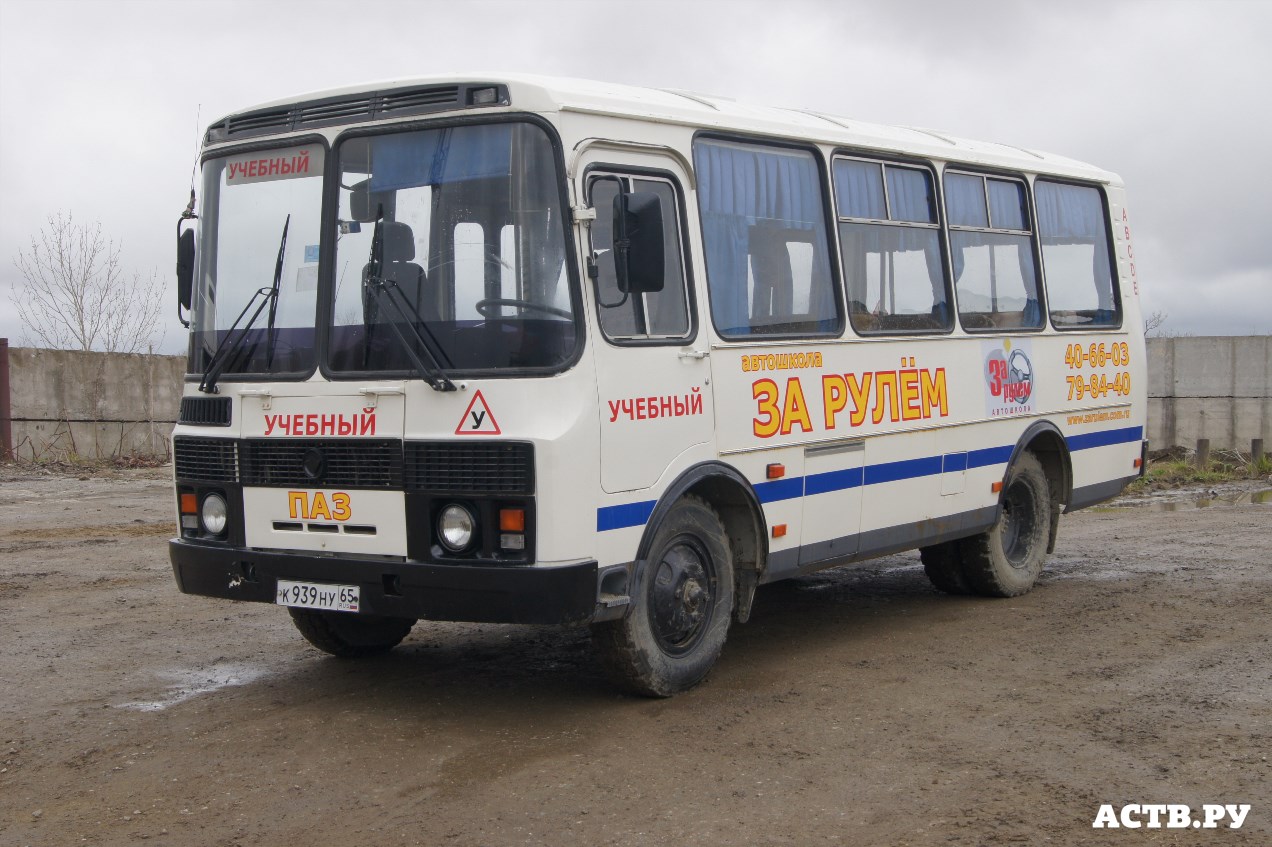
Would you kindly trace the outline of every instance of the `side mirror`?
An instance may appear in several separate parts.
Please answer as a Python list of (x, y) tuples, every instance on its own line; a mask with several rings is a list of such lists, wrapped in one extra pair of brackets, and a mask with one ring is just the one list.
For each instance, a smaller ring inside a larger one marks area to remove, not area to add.
[(653, 293), (663, 290), (665, 273), (664, 228), (660, 196), (651, 192), (620, 193), (615, 199), (613, 232), (615, 268), (618, 288), (622, 293)]
[(188, 311), (191, 305), (194, 271), (195, 245), (195, 234), (193, 229), (187, 229), (178, 237), (178, 245), (176, 269), (179, 306), (183, 307)]

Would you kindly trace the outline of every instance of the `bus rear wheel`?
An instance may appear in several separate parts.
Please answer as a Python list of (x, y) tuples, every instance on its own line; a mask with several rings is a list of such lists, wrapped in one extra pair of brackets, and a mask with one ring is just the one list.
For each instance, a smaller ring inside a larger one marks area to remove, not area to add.
[(959, 541), (951, 541), (920, 548), (920, 555), (927, 577), (934, 587), (945, 593), (956, 595), (966, 595), (972, 593), (963, 574), (964, 565)]
[(397, 618), (293, 608), (287, 609), (297, 629), (310, 644), (325, 652), (338, 657), (353, 658), (385, 653), (400, 643), (408, 634), (416, 621), (408, 618)]
[(703, 680), (722, 651), (730, 621), (734, 596), (733, 561), (728, 539), (718, 514), (704, 501), (689, 494), (674, 505), (657, 528), (644, 565), (631, 590), (631, 605), (625, 618), (592, 625), (593, 642), (601, 662), (612, 679), (625, 690), (645, 696), (666, 697), (690, 689)]
[(1024, 594), (1032, 588), (1042, 570), (1049, 542), (1051, 502), (1048, 480), (1040, 462), (1031, 452), (1021, 452), (1004, 477), (1001, 507), (995, 524), (986, 532), (961, 542), (964, 579), (971, 590), (984, 596), (1009, 597)]

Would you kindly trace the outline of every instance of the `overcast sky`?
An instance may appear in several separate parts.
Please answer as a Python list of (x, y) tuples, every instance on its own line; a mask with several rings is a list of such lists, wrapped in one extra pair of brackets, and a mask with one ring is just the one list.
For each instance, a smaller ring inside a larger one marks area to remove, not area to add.
[[(1272, 219), (1272, 172), (1265, 161), (1272, 130), (1272, 2), (1056, 2), (802, 2), (798, 0), (631, 2), (375, 2), (230, 2), (91, 0), (0, 0), (0, 335), (18, 345), (22, 336), (8, 293), (21, 279), (12, 261), (52, 213), (71, 212), (80, 220), (97, 221), (120, 244), (126, 268), (173, 277), (175, 222), (188, 197), (197, 132), (230, 111), (282, 96), (362, 81), (470, 70), (546, 73), (721, 94), (746, 102), (820, 110), (866, 121), (921, 126), (1058, 153), (1118, 172), (1126, 182), (1139, 277), (1147, 311), (1168, 312), (1167, 332), (1202, 334), (1272, 333)], [(182, 329), (168, 318), (163, 350), (183, 348)]]

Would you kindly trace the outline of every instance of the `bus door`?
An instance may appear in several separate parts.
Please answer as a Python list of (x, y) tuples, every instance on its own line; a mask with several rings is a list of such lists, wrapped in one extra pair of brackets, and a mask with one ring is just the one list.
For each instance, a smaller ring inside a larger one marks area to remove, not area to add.
[[(585, 154), (580, 169), (585, 204), (597, 214), (588, 229), (590, 242), (584, 244), (588, 289), (601, 336), (591, 347), (595, 354), (600, 412), (602, 489), (612, 493), (653, 487), (680, 455), (695, 446), (711, 442), (714, 425), (706, 333), (698, 327), (685, 238), (685, 173), (674, 159), (655, 154), (596, 149)], [(665, 271), (661, 291), (640, 293), (621, 292), (615, 265), (614, 239), (616, 202), (621, 194), (642, 195), (646, 201), (655, 198), (661, 209)]]

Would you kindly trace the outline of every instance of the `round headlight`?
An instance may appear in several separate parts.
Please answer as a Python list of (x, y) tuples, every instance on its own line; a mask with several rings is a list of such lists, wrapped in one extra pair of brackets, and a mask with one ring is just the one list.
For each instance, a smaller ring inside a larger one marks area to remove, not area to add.
[(446, 507), (439, 515), (437, 527), (439, 539), (444, 547), (453, 552), (460, 552), (469, 546), (473, 538), (475, 527), (475, 520), (471, 512), (463, 506), (453, 504)]
[(220, 535), (225, 531), (228, 520), (228, 508), (225, 500), (220, 494), (210, 493), (202, 500), (201, 519), (204, 528), (210, 535)]

